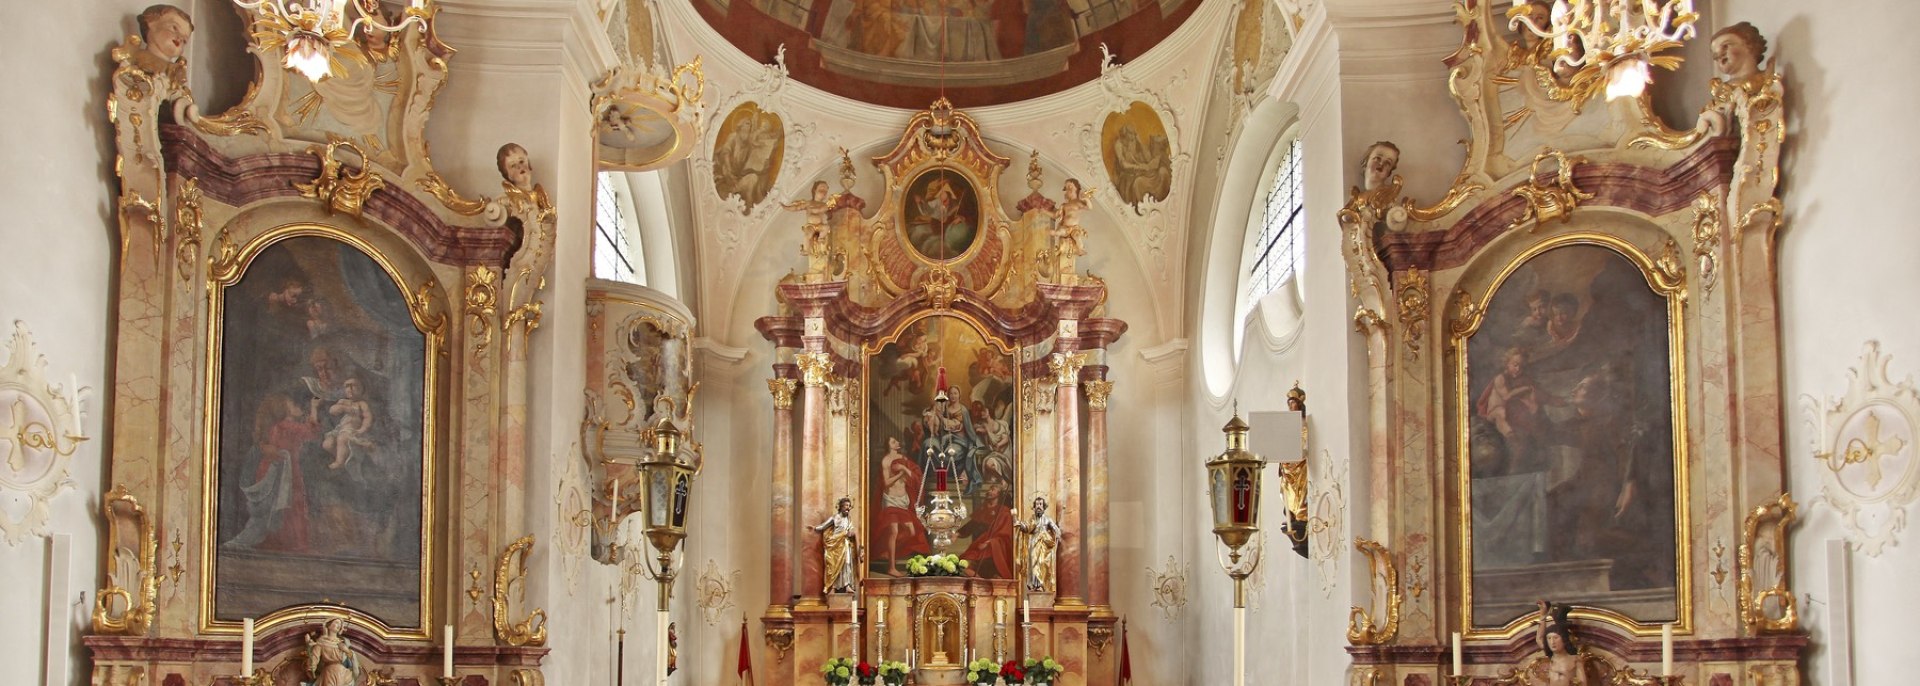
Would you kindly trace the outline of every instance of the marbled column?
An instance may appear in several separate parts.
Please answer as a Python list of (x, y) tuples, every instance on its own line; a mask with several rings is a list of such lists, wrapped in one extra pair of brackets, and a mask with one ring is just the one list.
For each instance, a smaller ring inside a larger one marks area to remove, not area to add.
[(793, 372), (790, 365), (780, 365), (788, 368), (776, 371), (780, 376), (767, 381), (773, 400), (772, 502), (770, 534), (769, 615), (784, 615), (788, 613), (793, 593), (792, 545), (794, 532), (793, 443), (793, 402), (798, 380), (790, 378)]
[[(1088, 398), (1087, 457), (1086, 547), (1087, 553), (1087, 598), (1097, 614), (1110, 614), (1109, 585), (1109, 508), (1107, 420), (1107, 403), (1114, 383), (1103, 378), (1086, 380), (1083, 385)], [(1104, 377), (1106, 370), (1102, 367), (1095, 370), (1098, 376)]]
[[(802, 376), (802, 421), (801, 454), (798, 462), (802, 467), (800, 516), (802, 525), (809, 527), (827, 519), (831, 514), (831, 478), (826, 466), (827, 424), (827, 401), (826, 370), (831, 363), (827, 352), (809, 352), (798, 355)], [(824, 568), (821, 537), (810, 530), (802, 537), (801, 556), (801, 592), (803, 605), (818, 606), (823, 602)], [(807, 347), (811, 349), (817, 346), (812, 337), (808, 337)], [(817, 341), (818, 348), (825, 348), (824, 339)]]
[(1084, 605), (1084, 587), (1082, 546), (1087, 534), (1081, 496), (1082, 478), (1079, 414), (1079, 373), (1081, 362), (1074, 348), (1076, 341), (1063, 338), (1057, 340), (1055, 357), (1049, 362), (1056, 374), (1056, 400), (1053, 414), (1057, 427), (1055, 455), (1059, 469), (1059, 480), (1053, 514), (1063, 527), (1065, 535), (1058, 550), (1056, 605), (1072, 607)]

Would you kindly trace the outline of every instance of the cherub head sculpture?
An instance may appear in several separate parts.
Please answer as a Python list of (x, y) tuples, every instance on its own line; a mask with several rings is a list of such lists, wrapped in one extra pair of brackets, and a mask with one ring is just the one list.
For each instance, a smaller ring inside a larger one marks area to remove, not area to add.
[(497, 168), (505, 180), (520, 191), (531, 191), (534, 185), (528, 153), (523, 147), (515, 143), (508, 143), (500, 147), (496, 155)]
[(163, 62), (170, 63), (177, 61), (182, 55), (195, 28), (188, 13), (178, 7), (166, 4), (156, 4), (148, 7), (139, 14), (137, 19), (141, 37), (145, 45), (145, 52)]
[(1393, 142), (1381, 141), (1369, 146), (1363, 159), (1362, 175), (1363, 181), (1363, 190), (1371, 191), (1384, 187), (1392, 180), (1402, 153)]
[(1716, 70), (1723, 79), (1732, 82), (1746, 81), (1757, 74), (1767, 47), (1767, 41), (1751, 23), (1741, 22), (1719, 30), (1713, 35), (1710, 44)]

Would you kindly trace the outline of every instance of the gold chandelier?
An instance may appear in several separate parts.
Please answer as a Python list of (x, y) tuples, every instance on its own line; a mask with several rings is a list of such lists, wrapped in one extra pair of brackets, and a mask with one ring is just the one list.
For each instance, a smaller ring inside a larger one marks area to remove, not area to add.
[(1652, 65), (1671, 70), (1680, 65), (1680, 56), (1657, 54), (1682, 45), (1683, 41), (1696, 35), (1694, 24), (1699, 18), (1690, 0), (1553, 0), (1546, 28), (1537, 24), (1529, 0), (1514, 0), (1508, 15), (1510, 28), (1526, 31), (1551, 42), (1547, 68), (1564, 67), (1578, 71), (1597, 70), (1605, 73), (1607, 98), (1638, 97), (1650, 82)]
[(355, 33), (371, 29), (391, 33), (401, 31), (411, 25), (426, 26), (435, 10), (432, 0), (408, 0), (408, 5), (398, 22), (389, 24), (378, 0), (308, 0), (304, 2), (283, 0), (233, 0), (238, 7), (258, 13), (252, 30), (261, 50), (283, 48), (283, 65), (316, 82), (339, 71), (339, 57), (364, 62), (364, 56), (350, 45)]

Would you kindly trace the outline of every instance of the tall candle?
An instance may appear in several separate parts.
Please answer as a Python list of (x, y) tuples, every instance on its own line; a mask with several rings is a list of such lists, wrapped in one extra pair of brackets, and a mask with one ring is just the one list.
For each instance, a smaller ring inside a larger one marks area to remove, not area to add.
[(454, 667), (454, 643), (455, 639), (452, 625), (448, 624), (443, 627), (443, 676), (450, 677), (455, 676)]
[(612, 514), (611, 518), (614, 526), (617, 527), (620, 513), (621, 495), (621, 484), (617, 477), (613, 482), (612, 501)]
[(1022, 601), (1023, 615), (1023, 623), (1029, 625), (1032, 623), (1031, 616), (1031, 603), (1029, 598), (1027, 598), (1023, 595)]
[(253, 669), (253, 653), (255, 634), (254, 620), (246, 617), (243, 621), (242, 660), (242, 676), (251, 676)]
[(849, 611), (850, 623), (854, 625), (859, 625), (858, 611), (860, 604), (860, 590), (857, 586), (854, 590), (853, 602), (850, 604)]
[(1662, 676), (1672, 676), (1674, 655), (1673, 650), (1673, 624), (1662, 624), (1661, 635)]
[(1461, 641), (1461, 635), (1458, 631), (1451, 634), (1452, 659), (1452, 669), (1453, 675), (1457, 676), (1462, 675), (1463, 669), (1463, 663)]

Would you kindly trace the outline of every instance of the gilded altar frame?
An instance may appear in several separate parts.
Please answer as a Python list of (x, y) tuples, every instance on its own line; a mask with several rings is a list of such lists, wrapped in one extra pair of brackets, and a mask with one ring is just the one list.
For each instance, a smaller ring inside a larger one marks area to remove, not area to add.
[[(1467, 291), (1460, 291), (1459, 317), (1450, 324), (1451, 346), (1454, 464), (1460, 506), (1454, 509), (1454, 522), (1460, 544), (1460, 630), (1467, 638), (1511, 639), (1532, 624), (1533, 615), (1524, 614), (1494, 629), (1477, 625), (1474, 616), (1471, 433), (1467, 428), (1471, 419), (1468, 343), (1480, 328), (1495, 295), (1522, 266), (1548, 251), (1571, 246), (1602, 247), (1632, 263), (1653, 293), (1665, 302), (1669, 373), (1669, 413), (1673, 423), (1670, 441), (1673, 450), (1676, 632), (1687, 633), (1693, 630), (1691, 520), (1689, 438), (1686, 315), (1687, 283), (1683, 274), (1663, 270), (1653, 257), (1619, 235), (1592, 231), (1577, 231), (1540, 240), (1522, 250), (1489, 279), (1477, 298)], [(1640, 622), (1609, 608), (1579, 606), (1571, 613), (1573, 617), (1610, 623), (1636, 636), (1659, 636), (1661, 623)]]
[[(239, 283), (259, 256), (273, 246), (289, 239), (311, 237), (334, 241), (357, 250), (378, 265), (406, 301), (413, 325), (423, 334), (425, 344), (422, 386), (423, 407), (418, 408), (422, 423), (418, 601), (421, 607), (417, 623), (411, 627), (392, 625), (364, 611), (327, 603), (308, 603), (277, 610), (255, 619), (256, 632), (287, 624), (340, 617), (364, 627), (385, 639), (433, 639), (436, 600), (430, 587), (437, 568), (435, 550), (437, 483), (443, 443), (437, 417), (446, 411), (440, 389), (448, 349), (445, 340), (445, 301), (433, 273), (412, 254), (397, 255), (342, 227), (320, 223), (298, 222), (272, 227), (251, 238), (238, 250), (223, 250), (208, 275), (202, 425), (200, 560), (202, 565), (198, 593), (199, 631), (208, 634), (240, 634), (242, 624), (216, 617), (215, 596), (219, 586), (217, 558), (220, 488), (222, 383), (226, 320), (226, 291)], [(243, 216), (221, 231), (219, 239), (230, 249), (230, 230), (247, 222)]]

